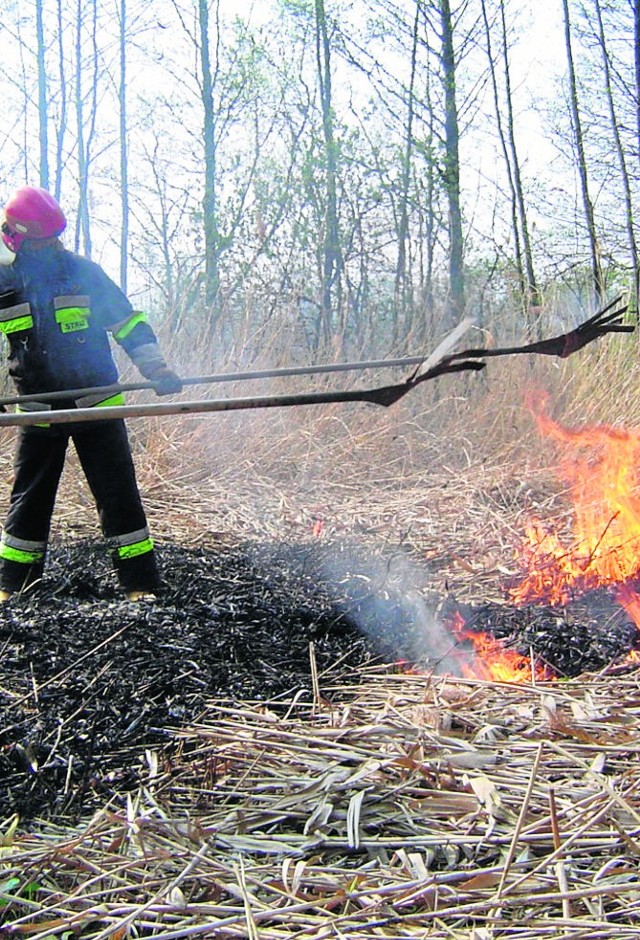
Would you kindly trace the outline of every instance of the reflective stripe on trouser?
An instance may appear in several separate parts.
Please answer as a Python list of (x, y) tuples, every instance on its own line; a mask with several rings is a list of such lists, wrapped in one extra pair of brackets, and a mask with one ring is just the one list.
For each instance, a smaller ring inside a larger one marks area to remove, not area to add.
[(105, 407), (125, 405), (125, 396), (121, 393), (116, 394), (107, 396), (99, 394), (86, 395), (75, 400), (76, 407), (80, 408), (95, 407)]
[[(50, 410), (52, 408), (51, 404), (47, 402), (32, 401), (19, 404), (16, 405), (16, 412), (21, 413), (27, 413), (42, 412)], [(49, 427), (50, 425), (48, 421), (43, 421), (35, 425), (37, 427)]]
[(42, 561), (44, 557), (46, 549), (46, 542), (24, 540), (15, 537), (5, 530), (0, 540), (0, 558), (5, 559), (19, 563), (30, 565)]
[[(148, 536), (146, 519), (139, 492), (124, 422), (117, 420), (73, 425), (54, 425), (49, 428), (20, 427), (15, 464), (15, 477), (5, 529), (15, 539), (46, 545), (59, 481), (64, 464), (68, 440), (72, 439), (89, 486), (94, 497), (105, 537), (115, 545), (114, 562), (120, 582), (126, 590), (157, 590), (159, 579), (153, 546)], [(16, 591), (24, 585), (25, 566), (0, 555), (0, 589)], [(143, 543), (145, 548), (135, 554), (120, 554), (118, 550), (123, 533), (146, 533), (133, 541)], [(35, 563), (34, 578), (41, 575), (42, 561)]]
[(125, 560), (130, 559), (149, 552), (153, 550), (153, 541), (150, 536), (148, 528), (146, 528), (115, 537), (112, 541), (115, 543), (118, 557)]
[(46, 548), (46, 542), (29, 540), (17, 538), (5, 529), (0, 540), (0, 587), (12, 593), (19, 592), (40, 581), (44, 568)]
[(47, 542), (38, 542), (17, 538), (5, 529), (0, 540), (0, 588), (13, 594), (26, 590), (33, 584), (37, 583), (42, 577), (47, 546)]

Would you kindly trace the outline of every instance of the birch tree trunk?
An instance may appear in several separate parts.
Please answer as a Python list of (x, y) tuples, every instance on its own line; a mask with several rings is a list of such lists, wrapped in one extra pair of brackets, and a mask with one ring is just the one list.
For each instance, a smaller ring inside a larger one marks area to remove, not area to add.
[(640, 277), (638, 249), (635, 231), (634, 209), (630, 176), (627, 165), (627, 161), (614, 101), (611, 63), (608, 51), (601, 4), (600, 0), (594, 0), (597, 24), (597, 32), (598, 42), (601, 54), (605, 92), (610, 120), (610, 129), (620, 170), (625, 211), (625, 224), (631, 265), (633, 271), (634, 293), (634, 308), (637, 313), (638, 307), (639, 277)]
[(499, 140), (506, 171), (510, 200), (511, 229), (512, 233), (516, 270), (521, 298), (525, 298), (527, 292), (518, 214), (518, 204), (511, 152), (509, 148), (502, 113), (503, 108), (500, 93), (497, 73), (496, 58), (494, 54), (491, 29), (485, 0), (481, 0), (481, 7), (484, 25), (495, 116)]
[[(77, 129), (77, 153), (79, 196), (78, 207), (78, 219), (76, 231), (76, 250), (82, 249), (86, 257), (91, 257), (92, 249), (91, 229), (89, 209), (89, 185), (90, 153), (96, 126), (99, 73), (99, 55), (97, 39), (97, 9), (95, 3), (87, 7), (82, 0), (78, 0), (76, 10), (76, 53), (75, 102)], [(83, 37), (85, 22), (83, 15), (88, 11), (90, 16), (89, 27), (91, 55), (87, 65), (83, 50)], [(85, 94), (83, 77), (86, 73), (90, 74), (91, 78), (88, 90)]]
[(636, 125), (637, 149), (637, 156), (640, 161), (640, 0), (631, 0), (634, 17), (634, 54), (635, 76)]
[(66, 132), (68, 105), (66, 72), (63, 39), (64, 35), (62, 6), (63, 0), (57, 0), (57, 31), (58, 79), (60, 102), (55, 148), (55, 164), (53, 188), (53, 193), (57, 201), (60, 201), (62, 184), (64, 143)]
[[(220, 316), (220, 274), (219, 267), (220, 235), (218, 223), (217, 184), (216, 123), (210, 48), (209, 10), (208, 0), (198, 0), (198, 12), (200, 37), (201, 92), (203, 109), (204, 153), (204, 184), (203, 211), (205, 246), (205, 301), (210, 314), (211, 326), (215, 326)], [(216, 16), (219, 10), (216, 3)]]
[(397, 345), (403, 329), (406, 335), (409, 330), (411, 303), (410, 281), (407, 268), (407, 253), (409, 238), (409, 193), (411, 177), (413, 146), (413, 131), (415, 100), (415, 89), (418, 35), (418, 30), (422, 9), (422, 0), (416, 0), (414, 21), (413, 22), (409, 86), (407, 92), (407, 106), (404, 148), (402, 164), (398, 216), (398, 244), (394, 288), (395, 309), (393, 339), (393, 347)]
[(127, 24), (127, 0), (120, 0), (119, 19), (119, 76), (118, 99), (119, 104), (120, 154), (121, 226), (120, 241), (120, 286), (126, 294), (128, 286), (129, 197), (128, 162), (128, 131), (127, 108), (127, 46), (126, 42)]
[(513, 98), (509, 57), (509, 47), (504, 0), (500, 0), (499, 10), (500, 14), (504, 77), (505, 81), (505, 101), (506, 105), (508, 142), (510, 152), (517, 211), (523, 248), (525, 283), (524, 297), (526, 304), (528, 328), (532, 338), (541, 338), (539, 319), (534, 312), (541, 307), (541, 299), (533, 259), (533, 255), (521, 169), (516, 140)]

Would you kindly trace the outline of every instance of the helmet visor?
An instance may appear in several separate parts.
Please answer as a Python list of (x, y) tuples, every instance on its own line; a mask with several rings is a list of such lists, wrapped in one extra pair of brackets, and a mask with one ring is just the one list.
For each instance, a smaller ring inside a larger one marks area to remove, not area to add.
[(3, 242), (13, 253), (17, 252), (25, 237), (25, 234), (19, 232), (5, 220), (4, 220), (0, 228), (0, 234)]

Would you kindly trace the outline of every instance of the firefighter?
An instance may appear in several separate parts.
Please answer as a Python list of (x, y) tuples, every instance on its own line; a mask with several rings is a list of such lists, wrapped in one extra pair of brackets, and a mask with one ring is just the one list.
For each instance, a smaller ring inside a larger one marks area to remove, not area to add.
[[(134, 310), (126, 296), (95, 262), (66, 250), (59, 238), (66, 226), (65, 215), (55, 199), (44, 189), (27, 186), (18, 189), (5, 205), (0, 235), (12, 262), (0, 267), (0, 330), (9, 342), (8, 369), (19, 396), (111, 385), (119, 380), (108, 337), (112, 336), (160, 396), (181, 391), (181, 379), (167, 366), (145, 314)], [(152, 599), (159, 586), (158, 566), (138, 488), (125, 423), (117, 420), (29, 426), (19, 428), (10, 504), (0, 542), (0, 602), (38, 583), (43, 572), (52, 514), (69, 438), (73, 443), (97, 507), (103, 534), (112, 546), (115, 567), (120, 584), (129, 600)], [(89, 395), (55, 401), (55, 407), (68, 409), (123, 404), (122, 395)], [(24, 403), (23, 410), (47, 411), (52, 407), (46, 401)]]

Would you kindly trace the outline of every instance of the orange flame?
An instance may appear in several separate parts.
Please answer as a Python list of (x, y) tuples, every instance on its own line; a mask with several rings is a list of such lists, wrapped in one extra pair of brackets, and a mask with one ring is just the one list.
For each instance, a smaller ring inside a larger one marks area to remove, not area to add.
[(612, 586), (617, 588), (617, 601), (625, 608), (636, 624), (640, 626), (640, 599), (632, 583), (640, 570), (640, 431), (599, 425), (576, 428), (567, 428), (552, 420), (546, 412), (546, 399), (527, 402), (541, 432), (555, 441), (564, 449), (558, 470), (568, 486), (573, 508), (573, 532), (568, 544), (536, 519), (531, 523), (526, 533), (524, 552), (529, 574), (508, 593), (515, 603), (522, 604), (534, 601), (564, 605), (574, 595), (597, 587)]
[(466, 677), (498, 682), (525, 683), (532, 681), (532, 677), (539, 680), (550, 678), (544, 667), (536, 665), (533, 671), (531, 661), (514, 650), (507, 649), (500, 640), (485, 632), (475, 632), (467, 629), (462, 615), (457, 610), (453, 615), (451, 622), (452, 631), (457, 640), (471, 642), (473, 649), (474, 657), (468, 662), (461, 653), (457, 657), (462, 674)]
[[(581, 428), (568, 428), (552, 420), (547, 411), (547, 398), (541, 395), (536, 402), (529, 396), (528, 404), (540, 432), (555, 441), (562, 450), (558, 471), (567, 484), (572, 506), (572, 520), (560, 532), (538, 519), (532, 520), (527, 527), (521, 550), (527, 572), (522, 581), (507, 592), (515, 604), (539, 603), (564, 606), (576, 595), (601, 587), (613, 588), (616, 602), (622, 606), (632, 621), (640, 626), (640, 547), (640, 431), (611, 427), (604, 424)], [(550, 669), (529, 663), (529, 659), (506, 647), (495, 637), (467, 629), (463, 616), (457, 611), (449, 623), (457, 640), (471, 642), (474, 655), (466, 661), (461, 653), (458, 658), (463, 675), (492, 681), (523, 682), (553, 678)], [(640, 663), (640, 650), (628, 654), (627, 662)]]

